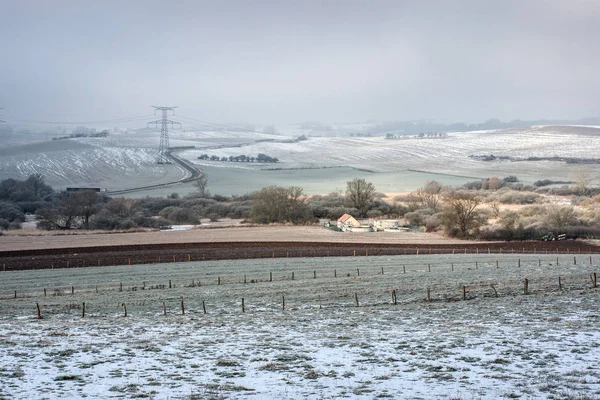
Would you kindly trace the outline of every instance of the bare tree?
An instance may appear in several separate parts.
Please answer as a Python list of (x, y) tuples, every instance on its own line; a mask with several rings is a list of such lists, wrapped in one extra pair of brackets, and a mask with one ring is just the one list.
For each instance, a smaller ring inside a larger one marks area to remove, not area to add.
[(206, 173), (202, 173), (194, 182), (201, 197), (206, 197), (210, 196), (210, 195), (207, 189), (208, 183), (208, 176)]
[(135, 213), (136, 209), (138, 205), (138, 201), (134, 199), (124, 198), (113, 198), (106, 204), (105, 208), (113, 214), (118, 216), (121, 218), (128, 218), (132, 217)]
[(500, 215), (500, 203), (496, 201), (494, 201), (490, 203), (490, 207), (492, 212), (492, 216), (497, 219)]
[(297, 187), (286, 188), (274, 186), (270, 186), (262, 189), (254, 195), (252, 203), (250, 218), (254, 221), (260, 223), (280, 223), (284, 222), (301, 223), (309, 220), (311, 216), (307, 204), (307, 198), (303, 194), (302, 189)]
[(553, 206), (548, 209), (547, 215), (547, 219), (549, 223), (552, 227), (561, 228), (574, 224), (577, 220), (577, 214), (572, 206)]
[(359, 210), (360, 216), (365, 216), (374, 200), (376, 191), (372, 183), (368, 182), (364, 179), (357, 178), (347, 182), (346, 197), (347, 199), (353, 207)]
[(73, 193), (67, 197), (71, 197), (70, 201), (75, 203), (74, 206), (75, 207), (77, 216), (80, 218), (82, 227), (84, 229), (89, 229), (89, 223), (90, 217), (94, 214), (98, 212), (99, 208), (98, 203), (99, 199), (96, 191), (90, 190), (84, 190)]
[(497, 176), (493, 176), (489, 178), (488, 183), (489, 190), (494, 191), (495, 191), (501, 188), (502, 184), (502, 182)]
[(419, 188), (411, 195), (412, 201), (416, 204), (417, 208), (426, 209), (430, 209), (434, 211), (434, 213), (439, 211), (441, 206), (440, 202), (441, 198), (442, 186), (439, 182), (435, 181), (428, 181), (423, 188)]
[(586, 171), (583, 168), (578, 170), (575, 177), (575, 187), (577, 194), (581, 195), (582, 196), (586, 194), (589, 184), (591, 181), (591, 179)]
[(481, 203), (481, 199), (474, 194), (469, 192), (460, 191), (449, 194), (445, 199), (445, 208), (442, 218), (444, 223), (449, 231), (457, 229), (459, 236), (464, 237), (468, 236), (470, 232), (480, 227), (484, 222), (484, 216), (476, 209)]
[(46, 208), (38, 209), (36, 213), (37, 224), (39, 228), (51, 230), (56, 229), (89, 228), (89, 219), (99, 210), (98, 197), (97, 192), (90, 190), (85, 190), (67, 194), (63, 196), (57, 209)]

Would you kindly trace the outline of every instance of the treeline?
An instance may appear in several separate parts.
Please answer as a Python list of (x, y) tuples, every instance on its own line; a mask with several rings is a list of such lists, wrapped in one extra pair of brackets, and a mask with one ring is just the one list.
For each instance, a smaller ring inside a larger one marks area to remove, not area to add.
[(251, 156), (241, 155), (228, 157), (224, 156), (220, 158), (215, 155), (210, 156), (207, 154), (203, 154), (198, 157), (198, 159), (203, 160), (217, 161), (232, 162), (240, 162), (251, 163), (255, 162), (262, 163), (275, 163), (279, 162), (279, 158), (269, 156), (260, 152), (257, 157)]
[(38, 229), (55, 230), (80, 229), (125, 230), (140, 228), (163, 228), (175, 224), (199, 224), (203, 218), (215, 221), (225, 218), (236, 219), (259, 224), (287, 223), (292, 224), (313, 224), (322, 219), (335, 220), (347, 212), (357, 218), (384, 218), (399, 219), (402, 224), (416, 230), (441, 233), (454, 237), (490, 240), (523, 240), (538, 239), (548, 232), (563, 233), (570, 237), (600, 237), (600, 197), (593, 188), (572, 186), (562, 188), (570, 197), (571, 205), (546, 204), (544, 194), (549, 192), (549, 188), (524, 185), (514, 176), (503, 178), (493, 177), (467, 183), (459, 187), (446, 186), (436, 181), (427, 182), (422, 188), (386, 202), (384, 195), (377, 192), (373, 184), (363, 179), (348, 180), (345, 192), (339, 191), (324, 195), (306, 196), (301, 188), (270, 186), (253, 193), (240, 196), (211, 195), (207, 189), (208, 176), (200, 177), (197, 183), (198, 191), (182, 197), (174, 193), (167, 197), (148, 197), (140, 199), (112, 198), (94, 191), (57, 192), (45, 183), (41, 175), (33, 175), (22, 181), (11, 179), (0, 181), (0, 230), (19, 229), (27, 214), (34, 214)]

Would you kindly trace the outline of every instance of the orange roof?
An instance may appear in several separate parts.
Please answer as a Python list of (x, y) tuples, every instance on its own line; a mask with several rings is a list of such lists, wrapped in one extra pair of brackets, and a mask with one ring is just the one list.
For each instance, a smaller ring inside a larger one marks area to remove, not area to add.
[(336, 221), (344, 223), (345, 222), (349, 219), (353, 217), (351, 215), (346, 213), (346, 214), (343, 215)]

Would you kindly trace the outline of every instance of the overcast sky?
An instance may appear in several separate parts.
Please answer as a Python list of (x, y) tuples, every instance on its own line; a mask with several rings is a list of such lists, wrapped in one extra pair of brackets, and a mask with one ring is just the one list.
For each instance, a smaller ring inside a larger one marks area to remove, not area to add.
[(178, 105), (182, 115), (215, 122), (290, 123), (305, 121), (348, 122), (368, 120), (420, 120), (477, 122), (494, 117), (502, 119), (575, 118), (600, 115), (600, 0), (409, 1), (287, 0), (194, 1), (74, 0), (3, 0), (0, 15), (0, 101), (1, 115), (27, 119), (88, 120), (120, 118), (151, 113), (150, 105)]

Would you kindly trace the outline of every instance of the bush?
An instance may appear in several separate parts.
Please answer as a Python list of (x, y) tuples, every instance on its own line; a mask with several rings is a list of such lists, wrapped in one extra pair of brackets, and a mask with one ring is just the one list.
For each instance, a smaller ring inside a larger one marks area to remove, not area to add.
[(511, 189), (503, 188), (492, 194), (488, 196), (488, 201), (495, 201), (499, 202), (503, 204), (533, 204), (539, 201), (541, 197), (537, 194), (532, 192), (519, 192)]
[(369, 210), (366, 216), (369, 218), (378, 218), (382, 216), (383, 214), (381, 211), (377, 210)]
[(160, 216), (174, 223), (178, 224), (182, 224), (186, 223), (195, 224), (199, 223), (199, 219), (197, 215), (193, 210), (189, 208), (175, 207), (171, 206), (164, 209), (160, 211), (159, 216)]
[(16, 221), (21, 222), (25, 222), (25, 215), (21, 209), (16, 204), (9, 202), (0, 202), (0, 218), (4, 219), (10, 222)]
[(407, 213), (403, 216), (409, 221), (409, 223), (414, 226), (421, 226), (425, 224), (426, 219), (430, 217), (434, 214), (433, 210), (429, 209), (420, 209), (415, 211)]

